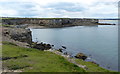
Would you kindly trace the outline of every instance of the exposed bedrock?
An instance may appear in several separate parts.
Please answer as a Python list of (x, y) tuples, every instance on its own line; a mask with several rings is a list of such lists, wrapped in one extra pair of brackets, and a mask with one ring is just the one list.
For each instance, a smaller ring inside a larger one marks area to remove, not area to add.
[(31, 44), (32, 40), (31, 31), (29, 29), (15, 28), (3, 28), (3, 32), (2, 30), (3, 36), (3, 40), (5, 36), (6, 37), (9, 39), (7, 40), (12, 39), (16, 41), (25, 42), (29, 44)]
[(79, 59), (85, 60), (87, 57), (86, 55), (82, 53), (78, 53), (75, 57)]
[(60, 18), (56, 19), (52, 18), (46, 19), (48, 18), (44, 19), (36, 18), (37, 19), (31, 18), (12, 18), (14, 19), (11, 18), (9, 19), (2, 19), (2, 23), (4, 24), (13, 25), (19, 25), (30, 24), (28, 25), (32, 24), (36, 24), (40, 26), (54, 27), (58, 27), (71, 26), (87, 25), (96, 25), (98, 23), (98, 19), (81, 19), (75, 18), (77, 19), (73, 18)]

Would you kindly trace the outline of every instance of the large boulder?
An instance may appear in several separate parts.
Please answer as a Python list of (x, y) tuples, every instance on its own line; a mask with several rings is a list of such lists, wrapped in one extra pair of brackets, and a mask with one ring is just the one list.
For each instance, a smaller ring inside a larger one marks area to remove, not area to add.
[(64, 47), (63, 45), (62, 48), (66, 49), (65, 45)]
[(75, 57), (79, 59), (85, 60), (87, 57), (86, 55), (82, 53), (78, 53)]
[(33, 42), (31, 46), (33, 48), (35, 48), (41, 50), (48, 50), (52, 48), (52, 45), (43, 43), (44, 42), (39, 43)]

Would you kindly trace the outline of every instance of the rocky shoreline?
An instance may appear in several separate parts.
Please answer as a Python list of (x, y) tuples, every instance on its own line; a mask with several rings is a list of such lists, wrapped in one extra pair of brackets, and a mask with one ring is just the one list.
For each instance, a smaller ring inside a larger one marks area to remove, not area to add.
[[(69, 53), (64, 49), (68, 48), (64, 46), (60, 46), (62, 47), (58, 49), (52, 48), (55, 46), (53, 45), (48, 44), (41, 42), (42, 43), (33, 42), (34, 45), (35, 46), (30, 48), (35, 48), (39, 50), (45, 51), (49, 51), (61, 56), (62, 56), (70, 62), (75, 64), (76, 65), (86, 70), (88, 69), (86, 65), (82, 65), (77, 63), (75, 60), (78, 59), (82, 59), (80, 60), (86, 61), (87, 57), (88, 59), (89, 57), (83, 53), (80, 52), (78, 53), (74, 56)], [(90, 62), (98, 66), (100, 65), (94, 61), (88, 61)]]
[(116, 24), (103, 23), (99, 23), (99, 19), (95, 19), (83, 18), (8, 18), (10, 17), (6, 18), (4, 18), (6, 17), (2, 18), (2, 24), (4, 25), (11, 26), (12, 24), (12, 27), (21, 28), (34, 28), (38, 29), (47, 28), (61, 28), (65, 27), (78, 26), (88, 26), (103, 25), (114, 25)]
[[(29, 29), (25, 29), (19, 28), (20, 29), (16, 28), (9, 28), (3, 27), (2, 30), (2, 40), (5, 41), (13, 43), (21, 47), (30, 48), (35, 48), (39, 50), (45, 51), (49, 51), (62, 56), (66, 58), (68, 61), (77, 65), (80, 67), (85, 68), (83, 69), (87, 69), (87, 67), (79, 64), (75, 62), (75, 59), (80, 59), (84, 60), (88, 57), (84, 54), (82, 53), (79, 53), (75, 56), (70, 55), (69, 53), (64, 50), (68, 47), (62, 46), (62, 48), (58, 49), (53, 49), (54, 45), (48, 44), (42, 42), (40, 43), (36, 42), (32, 42), (32, 40), (31, 31)], [(90, 61), (93, 62), (94, 64), (98, 64), (94, 62), (94, 61)]]

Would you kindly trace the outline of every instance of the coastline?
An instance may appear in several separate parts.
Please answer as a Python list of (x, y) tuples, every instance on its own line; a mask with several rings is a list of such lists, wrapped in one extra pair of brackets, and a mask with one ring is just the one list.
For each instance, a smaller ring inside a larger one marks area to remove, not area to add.
[[(38, 25), (30, 26), (32, 25), (28, 26), (27, 25), (26, 29), (43, 29), (56, 28), (64, 28), (71, 27), (75, 27), (75, 25), (71, 26), (67, 25), (69, 26), (56, 27), (52, 27), (44, 26), (36, 26)], [(99, 23), (96, 25), (84, 25), (87, 26), (92, 26), (105, 25), (117, 25), (115, 24), (103, 23)], [(81, 26), (85, 26), (83, 25), (78, 25)], [(76, 26), (77, 26), (77, 25), (76, 24)]]
[[(111, 68), (115, 66), (111, 66), (103, 63), (101, 65), (100, 61), (102, 60), (99, 61), (98, 59), (97, 61), (101, 66), (101, 67), (111, 70), (118, 70), (116, 69)], [(43, 39), (43, 41), (48, 41), (46, 40), (45, 40)], [(38, 39), (39, 37), (38, 35), (38, 37), (36, 36)], [(95, 60), (94, 57), (93, 60)], [(41, 33), (40, 35), (42, 35)], [(61, 33), (60, 35), (62, 35)], [(44, 37), (44, 35), (42, 36)], [(55, 44), (54, 42), (53, 44)], [(71, 50), (70, 48), (69, 50)], [(49, 30), (48, 29), (48, 31), (49, 31)], [(33, 31), (33, 33), (34, 33), (34, 32)], [(35, 36), (35, 35), (34, 34), (34, 36)], [(34, 39), (35, 39), (35, 38), (34, 37)], [(50, 43), (50, 42), (49, 41), (49, 43)], [(52, 42), (51, 41), (51, 43), (52, 43)], [(66, 46), (67, 46), (67, 45), (66, 44)], [(69, 46), (68, 45), (68, 47), (69, 47)], [(59, 48), (59, 47), (58, 46), (58, 48)], [(73, 52), (74, 52), (74, 51), (73, 50)], [(83, 50), (83, 52), (84, 52), (84, 51)], [(87, 53), (86, 52), (86, 54), (87, 54)], [(92, 53), (91, 52), (91, 54), (92, 54)], [(88, 53), (88, 55), (89, 55), (89, 54)], [(97, 57), (96, 56), (96, 58), (97, 58)], [(104, 61), (103, 60), (103, 62), (104, 62)], [(41, 39), (41, 40), (42, 40), (42, 39)]]
[[(57, 51), (54, 51), (50, 49), (46, 51), (52, 52), (58, 55), (62, 56), (67, 59), (70, 62), (77, 65), (79, 67), (83, 68), (83, 69), (87, 70), (88, 68), (85, 65), (82, 65), (75, 62), (76, 59), (70, 57), (70, 55), (63, 55), (63, 53)], [(15, 42), (10, 40), (10, 42), (17, 44), (18, 46), (20, 46), (20, 47), (31, 48), (31, 47), (28, 47), (29, 46), (29, 44), (26, 45), (24, 46), (22, 46), (20, 44), (16, 43), (16, 42), (19, 42), (19, 41), (15, 41)], [(5, 41), (9, 41), (9, 39), (5, 39), (3, 41), (5, 40)], [(20, 42), (22, 44), (24, 45), (24, 43), (26, 43), (26, 42)], [(8, 31), (3, 32), (4, 34), (6, 34), (6, 32), (8, 32)], [(20, 32), (22, 33), (23, 32), (18, 30)], [(13, 29), (12, 27), (10, 30)], [(3, 36), (6, 36), (6, 35), (3, 35)], [(99, 67), (98, 65), (97, 67)], [(42, 27), (43, 28), (43, 27)], [(27, 32), (26, 32), (27, 33)], [(16, 34), (16, 33), (15, 33)], [(20, 33), (19, 33), (20, 34)], [(9, 36), (8, 36), (9, 37)], [(5, 38), (5, 37), (4, 37)], [(14, 39), (13, 40), (14, 40)], [(27, 47), (26, 47), (27, 46)], [(85, 62), (85, 61), (84, 61)], [(91, 64), (92, 65), (92, 64)], [(105, 71), (106, 71), (106, 70)]]
[[(65, 55), (62, 53), (56, 50), (51, 49), (47, 50), (41, 51), (37, 49), (29, 48), (24, 48), (24, 50), (27, 50), (27, 53), (29, 49), (30, 51), (29, 51), (31, 54), (31, 51), (36, 51), (38, 52), (37, 53), (42, 52), (42, 53), (46, 53), (46, 55), (41, 55), (44, 56), (49, 55), (45, 52), (52, 52), (49, 54), (62, 57), (67, 60), (65, 61), (68, 61), (68, 62), (73, 64), (77, 66), (75, 67), (78, 67), (84, 70), (86, 71), (84, 72), (114, 72), (116, 71), (111, 71), (103, 68), (91, 62), (87, 62), (80, 59), (72, 58), (71, 59), (70, 55)], [(3, 69), (3, 72), (24, 72), (24, 70), (22, 69), (10, 70), (5, 68), (5, 67), (1, 68)], [(3, 60), (4, 58), (3, 62), (3, 64), (4, 62), (3, 67), (6, 62), (6, 64), (9, 63), (10, 65), (9, 61), (10, 61), (8, 57), (8, 60), (5, 56), (5, 51), (2, 52), (4, 52), (3, 55), (4, 53), (3, 57), (4, 55)], [(10, 45), (12, 44), (7, 43), (8, 42), (3, 42), (3, 46), (4, 50), (6, 50), (4, 46), (5, 46), (9, 47), (7, 45), (11, 46)], [(16, 58), (20, 56), (13, 57), (10, 57), (9, 55), (10, 59), (16, 60), (18, 59)], [(29, 56), (31, 56), (27, 54), (22, 55), (26, 57), (26, 58)], [(12, 46), (15, 47), (19, 48), (17, 47), (19, 46), (13, 46), (13, 43)], [(39, 56), (36, 54), (36, 57), (39, 57), (41, 56)], [(14, 51), (18, 51), (18, 49), (14, 49), (16, 50)], [(6, 52), (10, 54), (12, 52)], [(62, 61), (63, 60), (64, 61), (63, 59), (59, 59)], [(46, 58), (46, 61), (48, 58), (50, 57)], [(25, 63), (28, 63), (26, 62), (22, 61)], [(23, 54), (23, 52), (19, 52), (22, 53)], [(32, 71), (33, 70), (29, 71), (32, 72)], [(21, 48), (20, 46), (19, 49)], [(14, 55), (16, 54), (11, 54)], [(28, 61), (27, 59), (25, 60)], [(24, 52), (26, 53), (26, 51)], [(35, 53), (36, 53), (36, 52), (33, 52)], [(17, 55), (19, 55), (18, 53)], [(17, 62), (19, 61), (15, 61)], [(48, 71), (49, 73), (49, 70)]]

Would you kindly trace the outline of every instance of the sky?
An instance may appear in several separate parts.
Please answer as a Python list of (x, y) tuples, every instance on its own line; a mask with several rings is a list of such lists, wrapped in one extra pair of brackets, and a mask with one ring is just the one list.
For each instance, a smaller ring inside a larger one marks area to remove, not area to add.
[(118, 16), (118, 0), (0, 0), (0, 16), (3, 17), (30, 17), (47, 18), (117, 18)]

